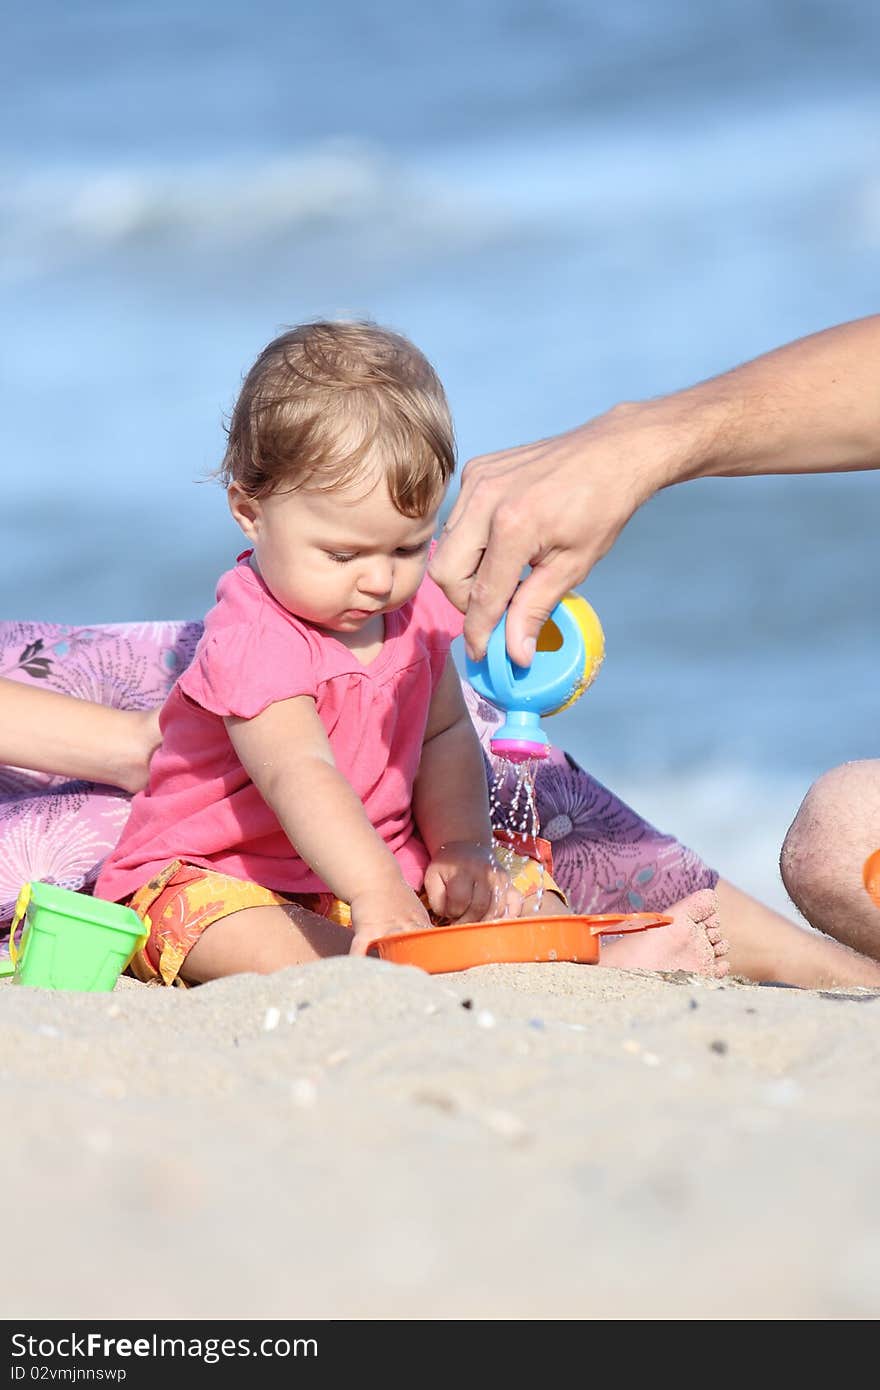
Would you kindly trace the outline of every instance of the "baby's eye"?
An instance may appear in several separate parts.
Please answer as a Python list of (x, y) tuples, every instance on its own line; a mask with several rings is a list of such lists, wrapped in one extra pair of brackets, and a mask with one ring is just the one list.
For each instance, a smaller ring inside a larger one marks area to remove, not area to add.
[(345, 553), (326, 551), (327, 557), (338, 563), (343, 564), (348, 563), (356, 557), (354, 553)]
[(417, 545), (408, 547), (401, 547), (397, 549), (397, 554), (404, 557), (417, 555), (423, 552), (429, 544), (430, 538)]

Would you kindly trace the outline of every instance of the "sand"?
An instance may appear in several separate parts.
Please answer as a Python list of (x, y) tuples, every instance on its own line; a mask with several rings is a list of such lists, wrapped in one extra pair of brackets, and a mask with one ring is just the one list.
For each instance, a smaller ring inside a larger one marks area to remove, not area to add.
[(242, 975), (186, 992), (150, 989), (123, 978), (113, 993), (85, 995), (0, 986), (0, 1050), (5, 1084), (5, 1318), (57, 1318), (868, 1319), (880, 1314), (880, 991), (806, 991), (559, 963), (484, 967), (442, 977), (371, 959), (341, 958), (268, 976)]

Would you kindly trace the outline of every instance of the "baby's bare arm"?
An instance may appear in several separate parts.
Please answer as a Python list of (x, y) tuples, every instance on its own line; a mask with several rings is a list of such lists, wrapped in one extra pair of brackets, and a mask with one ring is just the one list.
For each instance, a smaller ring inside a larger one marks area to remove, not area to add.
[(412, 889), (406, 883), (394, 856), (372, 825), (359, 798), (335, 764), (330, 744), (311, 696), (300, 696), (273, 704), (252, 719), (227, 718), (225, 722), (236, 753), (264, 799), (271, 806), (293, 847), (335, 896), (351, 905), (357, 952), (367, 943), (370, 933), (377, 938), (390, 930), (428, 925), (427, 915)]
[(497, 917), (518, 911), (522, 901), (495, 857), (485, 773), (481, 748), (463, 697), (460, 680), (450, 655), (432, 702), (413, 802), (415, 819), (431, 857), (423, 885), (432, 909), (438, 917), (455, 921)]
[(480, 744), (464, 700), (460, 679), (450, 654), (431, 704), (418, 775), (414, 786), (413, 807), (416, 823), (432, 858), (441, 845), (454, 841), (491, 846), (492, 836), (486, 780)]

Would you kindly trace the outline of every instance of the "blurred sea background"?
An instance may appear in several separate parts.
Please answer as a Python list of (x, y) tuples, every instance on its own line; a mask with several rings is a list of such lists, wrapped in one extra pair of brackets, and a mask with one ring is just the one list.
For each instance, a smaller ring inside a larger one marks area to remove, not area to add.
[[(369, 316), (412, 336), (441, 372), (455, 416), (461, 459), (562, 431), (622, 400), (656, 395), (697, 381), (798, 336), (880, 309), (880, 10), (873, 0), (510, 0), (284, 2), (40, 0), (4, 12), (0, 138), (0, 412), (5, 570), (0, 617), (82, 623), (200, 616), (212, 604), (215, 579), (242, 547), (218, 485), (203, 481), (223, 453), (223, 419), (255, 354), (282, 327), (315, 316)], [(878, 754), (878, 475), (868, 474), (696, 482), (659, 495), (638, 514), (583, 588), (605, 626), (608, 657), (595, 687), (549, 725), (550, 736), (657, 825), (681, 837), (737, 884), (786, 910), (776, 862), (782, 836), (811, 780), (828, 766)]]

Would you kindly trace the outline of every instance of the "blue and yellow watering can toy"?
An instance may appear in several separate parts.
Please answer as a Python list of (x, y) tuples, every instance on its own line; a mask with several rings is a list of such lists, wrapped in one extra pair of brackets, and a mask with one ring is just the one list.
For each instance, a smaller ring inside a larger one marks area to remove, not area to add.
[(513, 663), (506, 650), (505, 617), (500, 620), (491, 634), (484, 657), (479, 663), (466, 658), (466, 678), (476, 691), (505, 712), (505, 721), (490, 740), (491, 753), (516, 764), (548, 756), (550, 742), (539, 720), (569, 707), (591, 686), (604, 660), (605, 648), (603, 629), (592, 606), (578, 594), (569, 593), (558, 603), (538, 635), (535, 655), (529, 668)]

